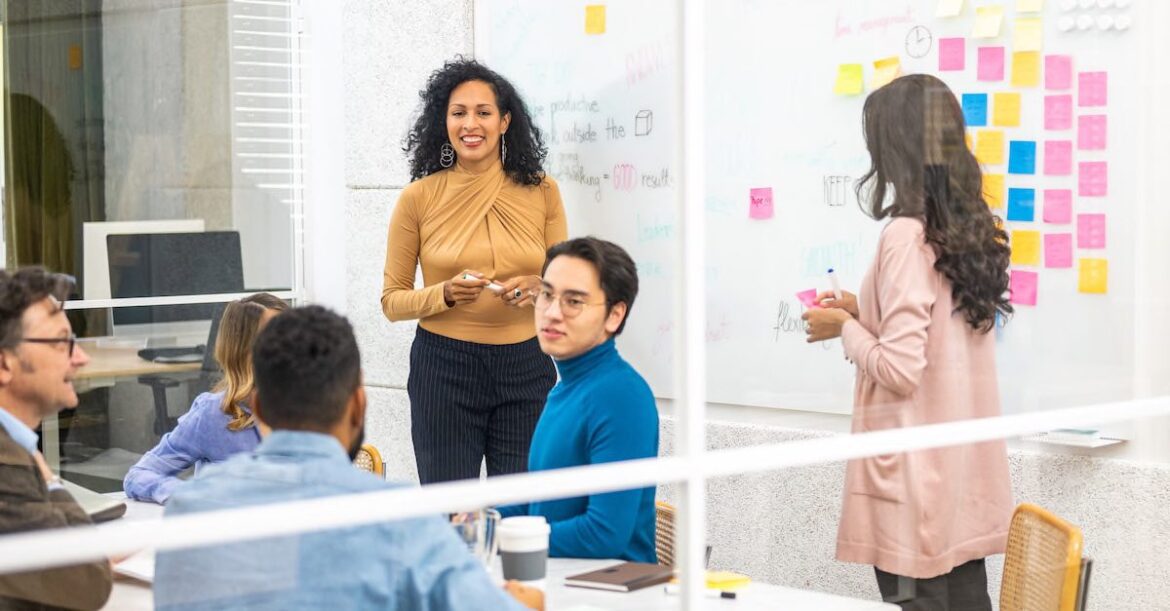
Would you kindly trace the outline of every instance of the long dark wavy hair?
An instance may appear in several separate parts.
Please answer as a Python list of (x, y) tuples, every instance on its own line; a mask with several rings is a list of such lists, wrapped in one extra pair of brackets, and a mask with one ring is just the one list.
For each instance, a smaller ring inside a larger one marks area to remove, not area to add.
[[(902, 217), (918, 218), (925, 224), (925, 239), (937, 255), (935, 268), (950, 280), (955, 308), (974, 329), (985, 334), (994, 328), (997, 312), (1007, 317), (1014, 311), (1008, 300), (1010, 251), (1001, 220), (992, 214), (984, 198), (981, 169), (965, 141), (965, 124), (960, 104), (945, 83), (931, 75), (910, 75), (899, 78), (873, 92), (864, 103), (863, 128), (872, 166), (858, 182), (855, 189), (863, 210), (873, 218)], [(892, 201), (887, 203), (888, 190), (892, 188)]]
[(406, 138), (403, 150), (410, 156), (411, 178), (415, 180), (443, 170), (440, 164), (440, 147), (449, 141), (446, 122), (449, 99), (454, 88), (468, 81), (482, 81), (493, 89), (501, 116), (511, 114), (506, 140), (507, 153), (503, 169), (515, 183), (534, 186), (540, 184), (544, 175), (542, 167), (547, 151), (540, 130), (533, 122), (528, 109), (512, 84), (499, 74), (473, 60), (458, 57), (431, 74), (424, 89), (419, 92), (421, 106), (414, 124)]

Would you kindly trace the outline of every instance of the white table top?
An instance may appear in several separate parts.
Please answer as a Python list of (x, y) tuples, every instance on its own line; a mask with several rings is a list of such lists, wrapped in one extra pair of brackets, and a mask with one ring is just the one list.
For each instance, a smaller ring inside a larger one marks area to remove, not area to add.
[[(610, 560), (553, 558), (549, 560), (546, 596), (546, 609), (550, 611), (641, 611), (676, 610), (682, 608), (679, 596), (665, 594), (664, 586), (654, 586), (630, 593), (622, 593), (563, 586), (565, 577), (606, 567), (622, 561)], [(843, 597), (822, 593), (754, 582), (737, 592), (737, 600), (704, 599), (703, 609), (744, 611), (786, 609), (815, 609), (819, 611), (886, 611), (899, 609), (896, 605)], [(104, 608), (132, 611), (153, 609), (153, 600), (149, 583), (119, 577), (115, 581), (110, 600)], [(138, 520), (161, 519), (162, 507), (154, 504), (127, 501), (128, 511), (123, 519)], [(498, 562), (495, 571), (498, 576)]]

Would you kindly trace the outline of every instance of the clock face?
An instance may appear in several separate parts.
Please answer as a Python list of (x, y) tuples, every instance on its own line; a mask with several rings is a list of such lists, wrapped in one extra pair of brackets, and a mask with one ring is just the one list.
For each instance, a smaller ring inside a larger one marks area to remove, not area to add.
[(908, 33), (905, 40), (905, 48), (907, 53), (910, 57), (917, 58), (925, 57), (932, 50), (933, 40), (932, 33), (926, 28), (922, 26), (914, 26)]

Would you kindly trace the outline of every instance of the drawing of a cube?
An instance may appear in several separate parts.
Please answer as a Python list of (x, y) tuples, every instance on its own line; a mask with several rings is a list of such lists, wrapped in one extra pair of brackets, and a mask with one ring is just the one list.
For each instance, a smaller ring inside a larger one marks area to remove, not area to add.
[(653, 113), (649, 110), (641, 110), (636, 114), (635, 121), (635, 136), (646, 136), (652, 131)]

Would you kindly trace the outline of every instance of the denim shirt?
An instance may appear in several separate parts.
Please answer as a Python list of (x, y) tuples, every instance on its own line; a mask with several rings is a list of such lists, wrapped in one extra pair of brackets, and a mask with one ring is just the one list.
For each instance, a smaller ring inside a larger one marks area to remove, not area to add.
[(260, 442), (259, 430), (253, 425), (238, 431), (229, 430), (228, 425), (232, 417), (222, 411), (223, 393), (201, 393), (194, 401), (188, 412), (179, 418), (175, 429), (165, 434), (156, 446), (140, 458), (124, 477), (123, 488), (130, 499), (165, 504), (176, 486), (183, 481), (177, 476), (194, 464), (197, 474), (205, 465), (221, 462), (233, 455), (253, 450)]
[[(299, 609), (506, 610), (522, 611), (522, 607), (493, 582), (481, 562), (474, 558), (446, 521), (434, 516), (158, 553), (153, 590), (156, 608), (177, 610), (230, 609), (280, 610)], [(340, 443), (332, 436), (309, 432), (278, 430), (269, 435), (255, 451), (203, 469), (196, 477), (178, 486), (164, 512), (167, 516), (351, 493), (382, 491), (393, 485), (353, 467)]]

